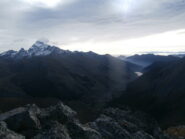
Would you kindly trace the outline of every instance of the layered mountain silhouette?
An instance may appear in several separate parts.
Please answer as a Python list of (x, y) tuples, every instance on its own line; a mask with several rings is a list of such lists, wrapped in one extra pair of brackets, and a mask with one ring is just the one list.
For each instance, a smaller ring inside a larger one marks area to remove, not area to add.
[[(151, 114), (156, 117), (160, 124), (165, 127), (174, 124), (182, 124), (185, 119), (185, 112), (184, 108), (185, 100), (184, 90), (185, 70), (185, 58), (179, 58), (171, 56), (162, 56), (157, 60), (153, 60), (153, 64), (145, 68), (145, 74), (138, 78), (138, 77), (135, 73), (141, 67), (136, 64), (113, 57), (109, 55), (101, 55), (91, 52), (73, 52), (66, 50), (37, 41), (30, 49), (26, 50), (22, 49), (18, 51), (11, 50), (0, 54), (0, 110), (5, 111), (11, 108), (28, 103), (36, 103), (43, 106), (49, 106), (49, 104), (54, 104), (60, 100), (67, 104), (77, 111), (84, 122), (97, 117), (97, 113), (105, 106), (107, 102), (114, 100), (112, 104), (120, 107), (127, 105), (142, 110)], [(148, 54), (145, 58), (145, 61), (148, 56), (154, 57)]]
[(132, 64), (123, 61), (113, 57), (109, 55), (99, 55), (95, 53), (91, 52), (83, 53), (85, 52), (73, 52), (65, 50), (62, 50), (57, 47), (49, 45), (39, 41), (37, 41), (30, 49), (26, 50), (22, 49), (19, 51), (8, 51), (0, 54), (0, 97), (12, 97), (35, 98), (49, 98), (53, 97), (61, 100), (68, 103), (70, 102), (74, 107), (80, 107), (80, 109), (89, 105), (93, 106), (96, 105), (101, 104), (101, 105), (110, 100), (114, 97), (120, 95), (121, 90), (124, 90), (128, 82), (133, 81), (136, 77), (136, 75), (132, 69)]
[(160, 62), (156, 63), (150, 67), (148, 67), (148, 71), (142, 76), (129, 84), (127, 90), (123, 93), (122, 97), (115, 101), (114, 103), (119, 104), (129, 105), (135, 108), (143, 110), (148, 112), (156, 117), (160, 122), (163, 126), (173, 125), (185, 123), (184, 121), (185, 119), (185, 111), (184, 107), (185, 103), (185, 92), (184, 94), (185, 87), (184, 83), (185, 77), (185, 58), (184, 58), (177, 61), (170, 62), (164, 63), (165, 62)]
[(122, 59), (126, 61), (128, 61), (132, 63), (136, 64), (143, 67), (144, 68), (151, 65), (152, 64), (156, 62), (167, 62), (174, 61), (180, 59), (179, 57), (170, 55), (168, 56), (157, 55), (151, 54), (145, 54), (139, 55), (137, 54), (132, 56), (126, 57), (120, 57), (120, 59)]

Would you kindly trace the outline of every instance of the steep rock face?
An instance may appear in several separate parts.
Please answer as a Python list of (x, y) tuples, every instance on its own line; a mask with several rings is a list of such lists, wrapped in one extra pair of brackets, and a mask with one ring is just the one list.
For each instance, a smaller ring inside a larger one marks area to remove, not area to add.
[[(56, 105), (48, 108), (41, 109), (34, 105), (31, 105), (15, 109), (4, 114), (0, 114), (1, 121), (0, 128), (0, 136), (7, 137), (7, 139), (24, 139), (24, 135), (26, 138), (39, 139), (116, 139), (114, 138), (121, 139), (169, 139), (160, 129), (156, 121), (147, 115), (140, 112), (134, 112), (129, 109), (122, 110), (115, 108), (111, 108), (105, 109), (101, 115), (95, 121), (85, 124), (81, 124), (77, 118), (77, 113), (67, 106), (60, 102)], [(15, 125), (13, 125), (12, 121), (15, 121)], [(5, 122), (7, 123), (7, 128), (5, 123)], [(12, 129), (13, 131), (8, 130)]]

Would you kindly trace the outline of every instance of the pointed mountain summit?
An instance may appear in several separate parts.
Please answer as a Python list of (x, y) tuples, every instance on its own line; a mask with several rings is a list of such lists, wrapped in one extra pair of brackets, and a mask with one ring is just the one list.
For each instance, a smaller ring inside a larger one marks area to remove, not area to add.
[(52, 46), (41, 41), (36, 41), (32, 46), (32, 47), (27, 50), (26, 50), (23, 48), (22, 48), (18, 51), (11, 50), (4, 52), (0, 54), (1, 57), (12, 58), (20, 58), (25, 57), (40, 56), (44, 56), (52, 54), (59, 54), (64, 53), (68, 53), (71, 51), (63, 50), (55, 46)]
[(40, 41), (36, 41), (28, 51), (29, 56), (37, 56), (48, 55), (57, 50), (59, 51), (63, 51), (62, 50), (54, 46), (51, 46), (45, 43)]

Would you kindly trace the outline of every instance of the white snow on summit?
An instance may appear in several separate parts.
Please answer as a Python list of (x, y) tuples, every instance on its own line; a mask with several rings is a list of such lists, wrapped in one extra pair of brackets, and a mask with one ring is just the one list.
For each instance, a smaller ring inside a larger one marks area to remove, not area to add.
[(50, 45), (43, 43), (45, 42), (37, 41), (28, 51), (29, 55), (32, 56), (47, 55), (48, 55), (53, 51), (48, 50), (50, 49), (48, 48), (52, 46), (48, 46)]
[(14, 57), (17, 53), (17, 51), (11, 50), (4, 52), (0, 54), (0, 56), (5, 56)]
[(32, 47), (27, 50), (25, 50), (22, 48), (18, 51), (14, 51), (12, 50), (1, 53), (0, 56), (12, 57), (19, 58), (24, 57), (39, 56), (44, 56), (52, 54), (50, 53), (55, 53), (59, 54), (63, 53), (67, 53), (71, 52), (69, 51), (62, 50), (54, 46), (51, 46), (41, 41), (36, 41), (32, 46)]

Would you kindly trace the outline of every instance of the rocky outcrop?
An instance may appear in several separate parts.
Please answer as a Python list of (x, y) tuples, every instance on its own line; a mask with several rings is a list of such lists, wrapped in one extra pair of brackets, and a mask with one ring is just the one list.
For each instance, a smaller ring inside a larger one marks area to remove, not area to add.
[(160, 139), (167, 139), (168, 137), (164, 134), (163, 133), (159, 127), (156, 121), (146, 114), (139, 112), (138, 111), (134, 112), (129, 109), (125, 110), (121, 110), (116, 108), (109, 108), (105, 110), (102, 115), (93, 122), (89, 123), (88, 125), (92, 128), (98, 131), (104, 138), (113, 139), (116, 137), (122, 139), (146, 139), (155, 139), (153, 138)]
[(34, 137), (32, 138), (35, 139), (71, 139), (71, 137), (69, 136), (67, 128), (61, 124), (57, 122), (48, 122), (45, 126), (44, 128), (43, 126), (43, 130)]
[(57, 105), (42, 109), (39, 108), (35, 105), (28, 105), (24, 107), (18, 108), (0, 115), (0, 132), (0, 138), (5, 139), (22, 139), (26, 138), (35, 139), (169, 139), (160, 129), (156, 121), (149, 116), (140, 112), (134, 112), (128, 109), (122, 110), (115, 108), (111, 108), (105, 109), (101, 115), (94, 121), (86, 124), (81, 124), (77, 118), (77, 113), (67, 106), (60, 102)]
[(115, 137), (123, 139), (125, 138), (127, 139), (131, 139), (131, 136), (128, 131), (123, 128), (115, 121), (111, 118), (104, 115), (102, 115), (102, 116), (95, 121), (96, 122), (89, 123), (89, 126), (94, 129), (98, 131), (103, 137), (103, 138), (110, 139), (114, 139)]
[(42, 111), (39, 116), (40, 121), (44, 124), (45, 123), (49, 120), (49, 121), (53, 120), (51, 121), (57, 121), (63, 124), (65, 124), (69, 122), (78, 122), (78, 119), (75, 117), (77, 117), (77, 113), (74, 111), (69, 107), (60, 102), (57, 105), (49, 107), (50, 108), (42, 109)]
[(23, 137), (23, 136), (16, 133), (8, 129), (6, 123), (4, 122), (0, 122), (0, 139), (25, 139), (25, 137)]
[(40, 122), (38, 118), (38, 116), (40, 113), (41, 112), (39, 108), (35, 105), (26, 105), (28, 106), (18, 108), (2, 114), (0, 116), (0, 121), (3, 121), (7, 123), (7, 127), (12, 130), (16, 132), (18, 132), (24, 135), (28, 136), (32, 136), (37, 133), (37, 129), (38, 131), (41, 127)]
[(69, 130), (69, 134), (71, 135), (72, 139), (102, 139), (101, 134), (99, 133), (95, 130), (90, 128), (90, 127), (82, 125), (83, 124), (77, 123), (72, 123), (72, 122), (67, 125), (67, 126)]

